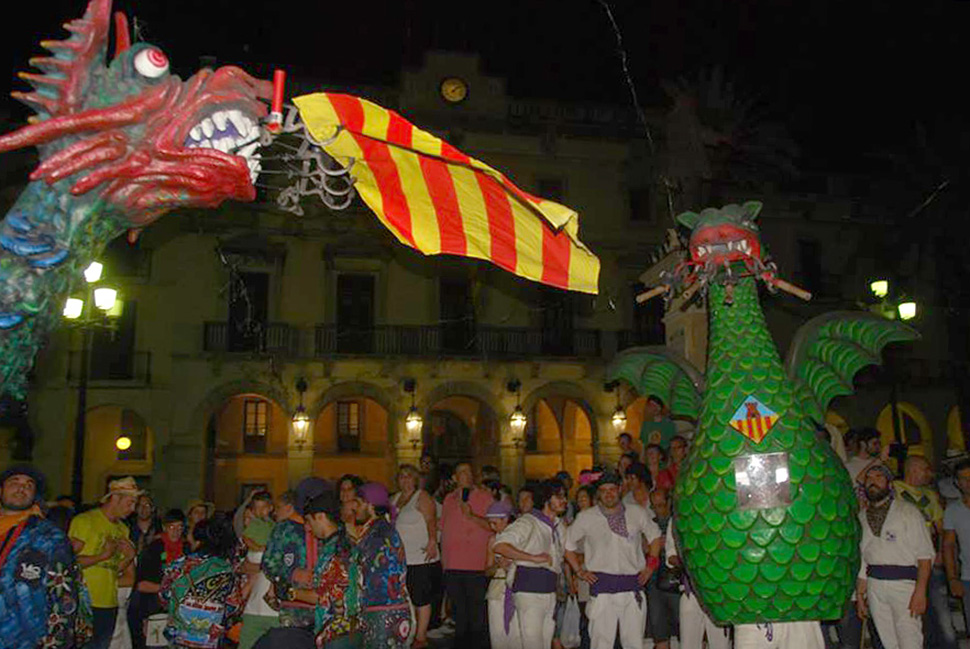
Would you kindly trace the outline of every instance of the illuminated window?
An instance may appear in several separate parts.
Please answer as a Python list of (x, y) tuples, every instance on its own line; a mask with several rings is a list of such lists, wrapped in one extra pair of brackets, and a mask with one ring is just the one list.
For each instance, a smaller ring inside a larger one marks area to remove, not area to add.
[(245, 453), (266, 453), (266, 439), (270, 424), (269, 403), (264, 399), (246, 399), (244, 403), (243, 424), (244, 449)]
[(338, 401), (337, 406), (337, 416), (336, 420), (337, 428), (338, 452), (359, 452), (360, 448), (361, 416), (360, 403), (356, 401)]

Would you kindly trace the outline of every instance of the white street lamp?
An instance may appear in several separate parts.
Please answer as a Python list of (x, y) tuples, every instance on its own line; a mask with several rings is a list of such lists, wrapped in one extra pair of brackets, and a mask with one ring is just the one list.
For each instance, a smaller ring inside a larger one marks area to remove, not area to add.
[(889, 291), (889, 280), (881, 279), (879, 280), (875, 280), (870, 283), (870, 289), (875, 297), (879, 298), (883, 298), (887, 296)]
[(900, 319), (906, 321), (914, 318), (917, 314), (917, 304), (913, 301), (906, 301), (900, 303), (897, 308)]
[(117, 300), (117, 290), (110, 288), (99, 288), (94, 290), (94, 302), (96, 307), (104, 311), (109, 311), (113, 309)]
[(88, 283), (94, 283), (100, 280), (103, 270), (103, 266), (100, 262), (94, 261), (83, 272), (85, 278)]
[(84, 301), (77, 298), (67, 298), (63, 312), (63, 316), (68, 319), (76, 319), (80, 317), (83, 311), (84, 305)]

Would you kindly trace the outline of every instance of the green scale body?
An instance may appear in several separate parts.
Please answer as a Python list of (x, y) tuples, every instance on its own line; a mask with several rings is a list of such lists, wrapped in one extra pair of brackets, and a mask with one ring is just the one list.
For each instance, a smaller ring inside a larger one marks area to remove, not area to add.
[[(837, 455), (815, 434), (815, 427), (788, 378), (763, 316), (754, 279), (748, 278), (736, 285), (733, 304), (724, 304), (724, 287), (714, 284), (710, 292), (710, 348), (699, 427), (688, 460), (688, 469), (680, 472), (675, 491), (674, 506), (681, 551), (685, 557), (695, 590), (714, 621), (719, 624), (828, 619), (840, 619), (855, 582), (859, 564), (859, 526), (853, 486)], [(739, 510), (736, 494), (734, 459), (743, 454), (787, 452), (792, 498), (790, 507)], [(730, 422), (739, 404), (753, 395), (779, 416), (759, 445), (733, 428)]]
[(878, 363), (881, 349), (890, 342), (916, 339), (917, 332), (901, 323), (863, 312), (833, 312), (811, 319), (798, 330), (784, 363), (768, 330), (759, 300), (757, 280), (763, 280), (769, 288), (781, 285), (797, 290), (774, 277), (775, 266), (763, 258), (756, 218), (762, 205), (752, 202), (679, 215), (678, 220), (692, 230), (687, 259), (667, 279), (672, 290), (706, 287), (710, 323), (706, 376), (664, 347), (632, 348), (617, 354), (607, 370), (607, 380), (625, 380), (640, 394), (660, 396), (674, 415), (697, 420), (697, 429), (674, 488), (674, 530), (693, 590), (715, 624), (723, 625), (841, 619), (857, 577), (861, 531), (854, 487), (839, 458), (819, 434), (828, 405), (835, 396), (852, 394), (852, 378), (863, 366)]

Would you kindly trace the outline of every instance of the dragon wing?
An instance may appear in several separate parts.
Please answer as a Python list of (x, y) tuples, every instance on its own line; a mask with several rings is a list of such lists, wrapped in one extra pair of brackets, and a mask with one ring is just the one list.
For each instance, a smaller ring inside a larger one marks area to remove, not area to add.
[(793, 340), (785, 364), (787, 374), (794, 383), (816, 421), (824, 421), (824, 415), (832, 398), (853, 393), (853, 377), (863, 367), (881, 363), (881, 351), (890, 342), (911, 341), (920, 338), (916, 330), (900, 322), (865, 312), (835, 311), (813, 318), (800, 327)]
[(618, 353), (612, 360), (606, 370), (606, 381), (625, 380), (644, 396), (652, 394), (662, 398), (673, 416), (699, 417), (703, 387), (703, 376), (682, 357), (662, 346), (633, 347)]

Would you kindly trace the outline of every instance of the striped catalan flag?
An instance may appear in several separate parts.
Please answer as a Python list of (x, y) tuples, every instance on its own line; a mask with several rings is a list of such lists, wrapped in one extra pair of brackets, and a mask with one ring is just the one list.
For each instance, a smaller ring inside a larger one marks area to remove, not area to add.
[(569, 207), (531, 195), (516, 186), (503, 174), (411, 124), (395, 112), (349, 94), (315, 93), (293, 99), (310, 134), (319, 141), (334, 140), (323, 148), (340, 164), (351, 165), (350, 172), (359, 195), (400, 242), (427, 254), (449, 254), (484, 259), (516, 275), (560, 288), (594, 294), (598, 292), (599, 259), (578, 239), (578, 214)]

